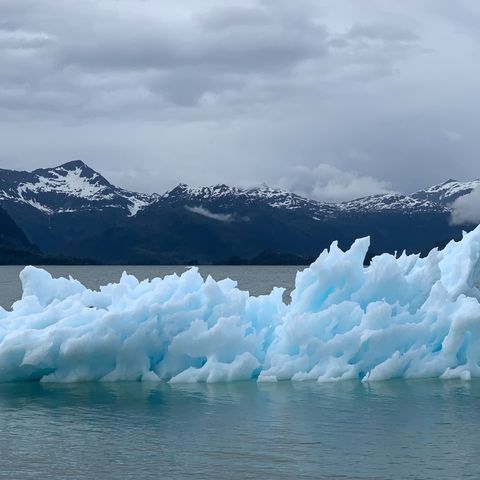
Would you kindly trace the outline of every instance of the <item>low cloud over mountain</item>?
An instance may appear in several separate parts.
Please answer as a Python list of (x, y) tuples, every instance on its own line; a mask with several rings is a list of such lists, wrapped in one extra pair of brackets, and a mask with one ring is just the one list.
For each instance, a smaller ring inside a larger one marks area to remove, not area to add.
[(480, 222), (480, 187), (478, 187), (470, 193), (457, 199), (452, 205), (452, 222), (455, 224), (471, 224), (478, 225)]

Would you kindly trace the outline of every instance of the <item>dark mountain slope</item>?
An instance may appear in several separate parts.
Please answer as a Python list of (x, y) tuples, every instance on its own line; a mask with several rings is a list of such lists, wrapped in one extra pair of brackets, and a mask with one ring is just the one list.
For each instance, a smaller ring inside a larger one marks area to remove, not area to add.
[(355, 238), (371, 235), (371, 253), (402, 251), (425, 253), (435, 246), (442, 246), (451, 239), (460, 237), (462, 229), (470, 229), (474, 226), (453, 226), (449, 224), (451, 202), (460, 195), (468, 193), (480, 183), (450, 181), (410, 195), (392, 194), (376, 195), (338, 204), (319, 202), (288, 192), (263, 186), (249, 190), (222, 185), (194, 188), (181, 184), (162, 195), (147, 195), (118, 188), (82, 162), (74, 161), (57, 167), (26, 172), (0, 170), (0, 203), (23, 230), (30, 241), (48, 254), (88, 258), (104, 263), (220, 263), (233, 258), (263, 262), (270, 258), (312, 258), (336, 239), (342, 248), (348, 248)]
[(38, 251), (38, 249), (29, 241), (24, 233), (7, 213), (4, 209), (0, 207), (0, 245), (4, 247), (10, 247), (32, 251)]

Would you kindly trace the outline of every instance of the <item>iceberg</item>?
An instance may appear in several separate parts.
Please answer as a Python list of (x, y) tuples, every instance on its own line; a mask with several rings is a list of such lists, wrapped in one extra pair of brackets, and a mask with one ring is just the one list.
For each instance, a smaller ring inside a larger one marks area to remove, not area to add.
[(44, 270), (28, 266), (20, 274), (24, 294), (8, 311), (0, 308), (0, 381), (78, 382), (83, 381), (121, 381), (226, 382), (252, 379), (260, 382), (313, 380), (322, 382), (355, 379), (362, 381), (432, 377), (469, 379), (480, 376), (480, 226), (457, 241), (450, 241), (443, 250), (434, 249), (427, 256), (383, 254), (374, 258), (368, 267), (363, 264), (369, 247), (369, 238), (357, 239), (348, 251), (342, 251), (335, 242), (310, 266), (297, 274), (290, 303), (283, 302), (283, 289), (275, 287), (269, 295), (254, 296), (237, 288), (236, 282), (229, 279), (216, 281), (209, 276), (204, 280), (196, 267), (180, 275), (175, 274), (140, 282), (134, 276), (124, 273), (118, 282), (92, 291), (73, 278), (54, 278)]

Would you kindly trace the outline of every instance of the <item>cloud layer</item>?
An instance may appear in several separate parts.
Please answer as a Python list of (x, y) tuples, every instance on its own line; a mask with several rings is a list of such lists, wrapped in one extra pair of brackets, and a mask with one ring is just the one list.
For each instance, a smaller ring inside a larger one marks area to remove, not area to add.
[(94, 0), (0, 0), (0, 130), (2, 134), (1, 166), (9, 168), (33, 168), (81, 158), (122, 186), (139, 190), (162, 191), (181, 181), (197, 185), (220, 182), (248, 185), (262, 182), (282, 184), (321, 199), (343, 199), (392, 189), (407, 191), (452, 177), (478, 178), (477, 155), (480, 140), (475, 130), (480, 69), (476, 61), (479, 45), (480, 5), (472, 1), (423, 0), (386, 6), (376, 0), (325, 2), (309, 0), (234, 0), (227, 3), (220, 0)]
[(470, 193), (457, 199), (452, 206), (452, 212), (451, 219), (453, 224), (463, 225), (466, 224), (480, 224), (480, 188), (477, 188)]
[(370, 176), (362, 176), (353, 171), (346, 172), (327, 164), (320, 164), (313, 168), (302, 166), (298, 166), (290, 170), (288, 175), (280, 179), (279, 185), (283, 188), (291, 191), (295, 191), (306, 197), (328, 202), (340, 202), (381, 193), (387, 193), (392, 191), (388, 183), (380, 181)]

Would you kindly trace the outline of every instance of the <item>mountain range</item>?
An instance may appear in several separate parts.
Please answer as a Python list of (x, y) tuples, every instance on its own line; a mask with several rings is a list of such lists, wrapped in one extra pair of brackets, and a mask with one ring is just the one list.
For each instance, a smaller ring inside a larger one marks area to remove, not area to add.
[(393, 193), (370, 196), (343, 203), (321, 202), (267, 186), (245, 189), (223, 185), (195, 188), (182, 184), (161, 195), (132, 192), (115, 186), (100, 174), (78, 159), (53, 168), (43, 168), (29, 172), (0, 169), (0, 263), (18, 263), (87, 262), (122, 264), (265, 263), (308, 263), (335, 239), (345, 249), (355, 238), (371, 235), (371, 255), (387, 252), (401, 251), (425, 253), (435, 246), (442, 246), (453, 238), (460, 238), (462, 230), (472, 229), (472, 225), (452, 225), (450, 221), (451, 203), (480, 185), (480, 180), (465, 182), (451, 180), (408, 195)]

